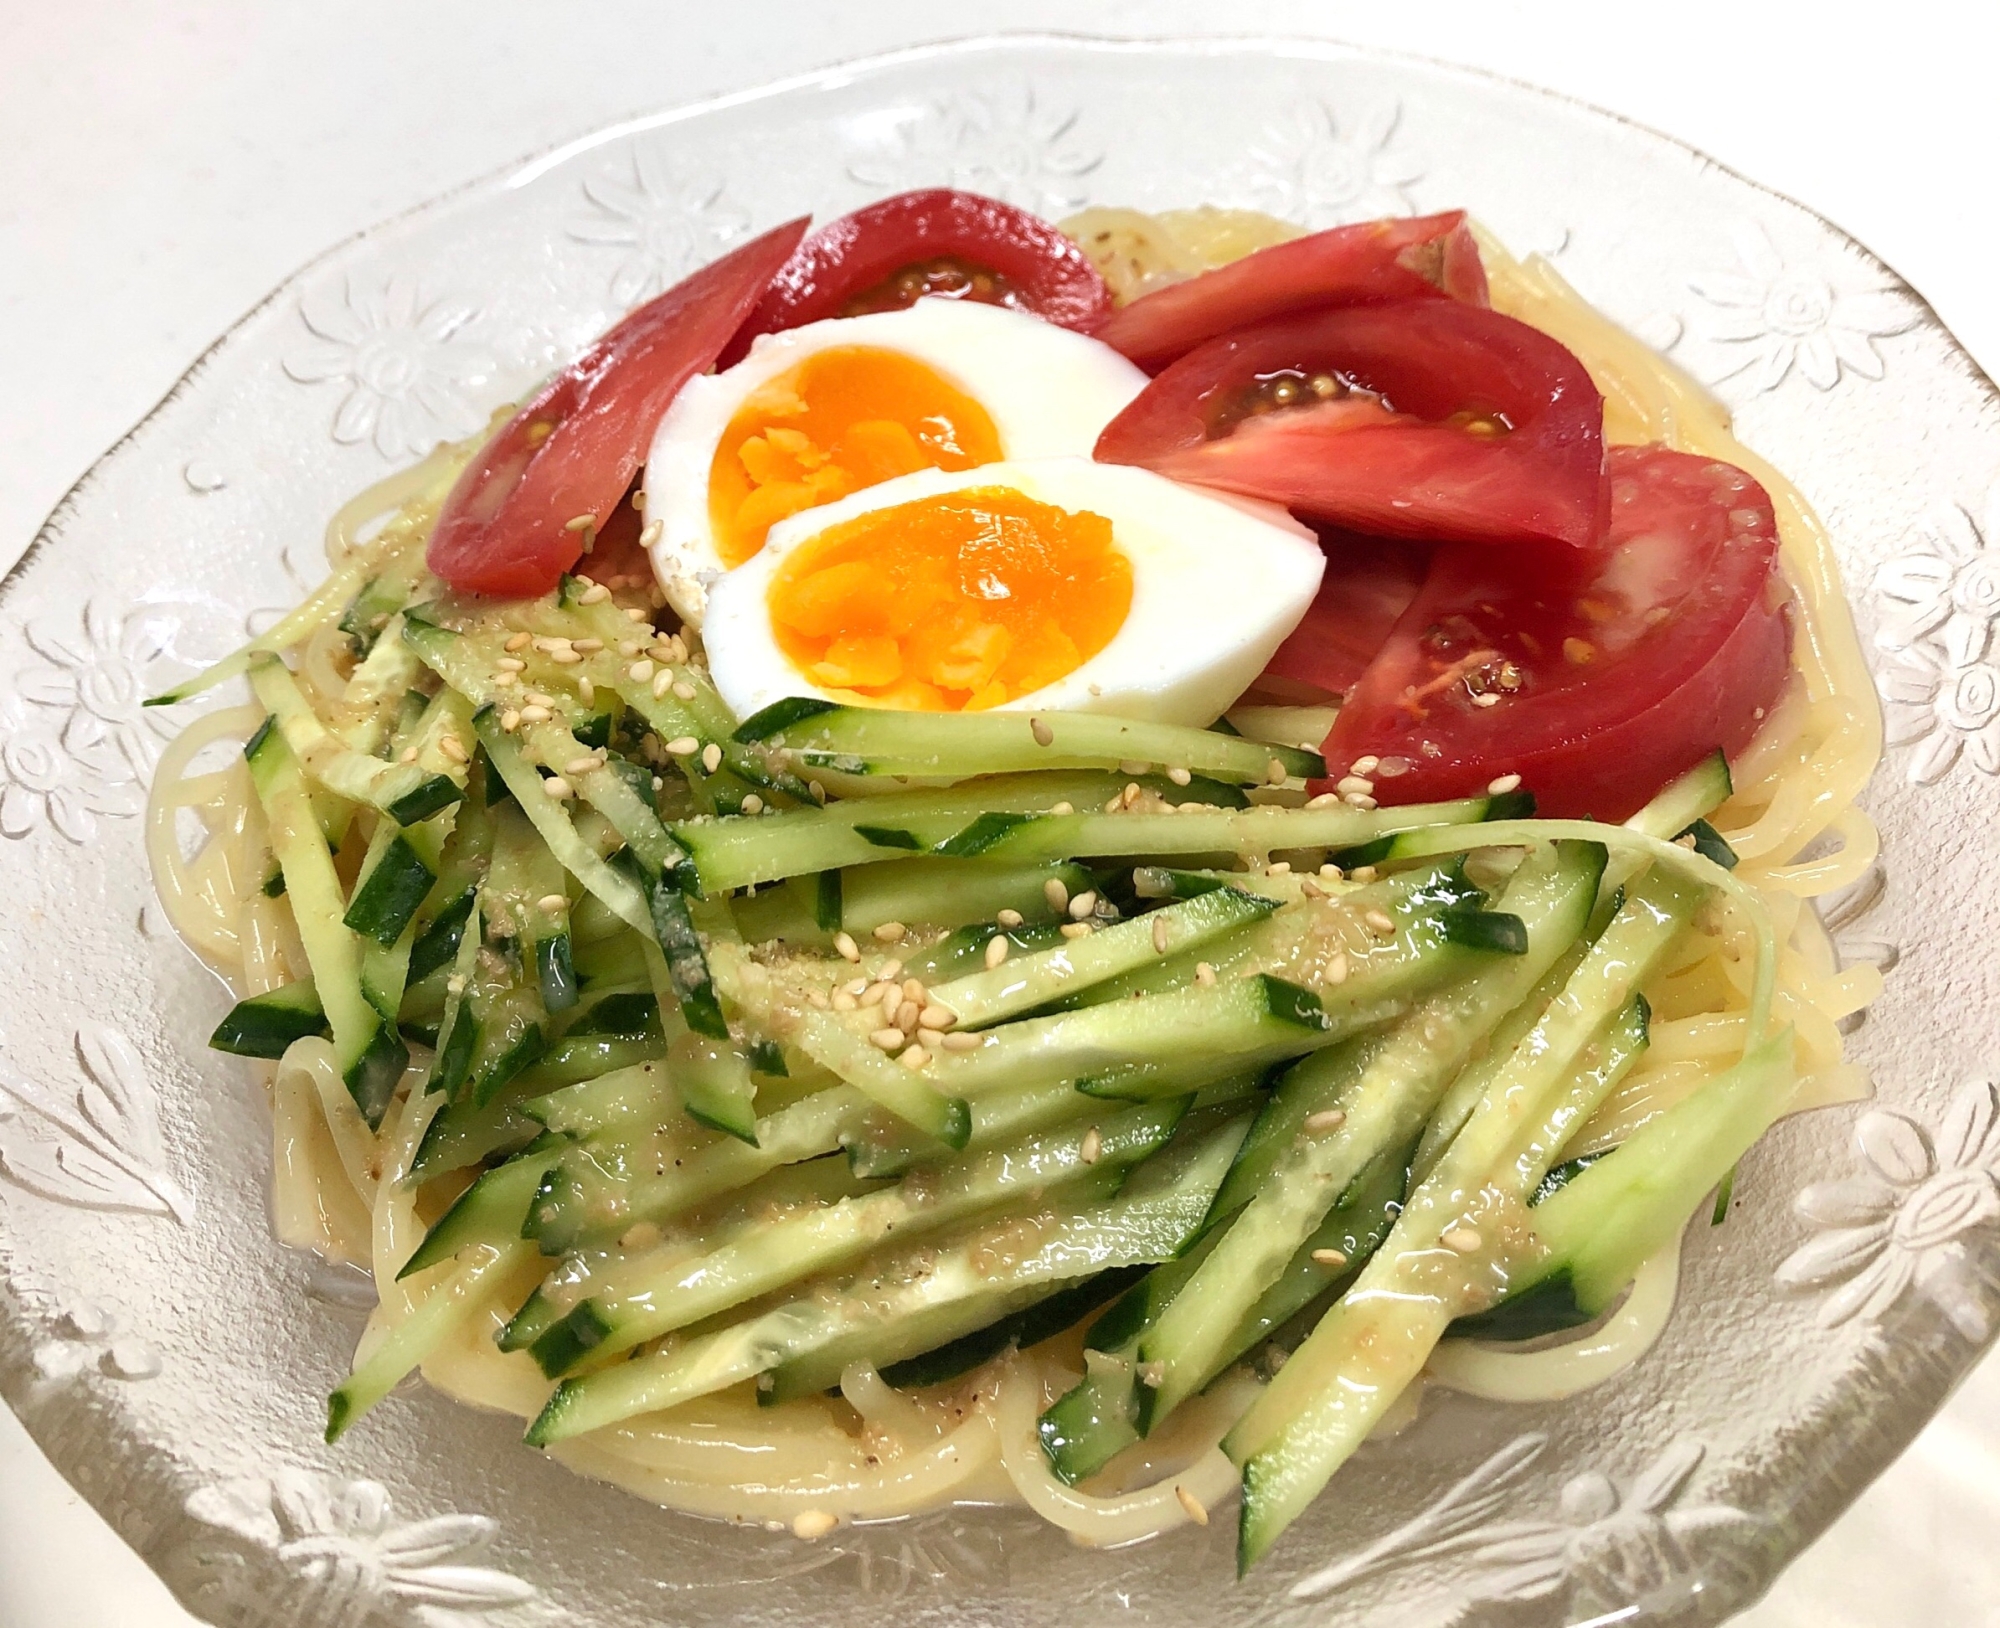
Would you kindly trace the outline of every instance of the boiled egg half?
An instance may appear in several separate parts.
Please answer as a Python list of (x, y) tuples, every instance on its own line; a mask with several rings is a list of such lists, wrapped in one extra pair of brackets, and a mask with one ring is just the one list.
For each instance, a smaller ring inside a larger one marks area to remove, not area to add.
[(1311, 605), (1324, 562), (1312, 533), (1277, 509), (1187, 487), (1142, 469), (1065, 458), (910, 473), (778, 521), (755, 556), (720, 578), (710, 589), (704, 639), (715, 685), (739, 718), (790, 695), (913, 710), (1072, 710), (1206, 726), (1244, 691)]
[(649, 552), (663, 592), (689, 625), (702, 626), (712, 585), (759, 553), (776, 522), (925, 468), (956, 472), (1001, 461), (1088, 455), (1101, 430), (1147, 383), (1141, 371), (1106, 345), (1023, 312), (979, 303), (927, 298), (904, 310), (824, 321), (760, 338), (742, 361), (722, 373), (694, 378), (682, 389), (656, 430), (646, 465)]

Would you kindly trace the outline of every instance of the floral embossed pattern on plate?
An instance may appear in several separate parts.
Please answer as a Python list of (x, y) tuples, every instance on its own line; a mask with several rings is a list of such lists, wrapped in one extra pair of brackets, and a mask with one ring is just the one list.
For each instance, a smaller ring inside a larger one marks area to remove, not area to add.
[[(197, 1610), (220, 1622), (634, 1627), (671, 1616), (694, 1625), (792, 1618), (843, 1628), (899, 1623), (1067, 1625), (1086, 1613), (1133, 1624), (1374, 1628), (1413, 1623), (1713, 1623), (1747, 1599), (1911, 1437), (1989, 1338), (2000, 1251), (1988, 1074), (2000, 1013), (2000, 901), (1991, 885), (2000, 758), (1987, 495), (2000, 477), (2000, 411), (1990, 387), (1887, 269), (1815, 217), (1631, 125), (1519, 86), (1327, 45), (1010, 41), (930, 49), (623, 126), (338, 247), (230, 333), (172, 398), (93, 471), (0, 592), (0, 890), (13, 925), (0, 950), (0, 1388), (60, 1465)], [(1526, 1411), (1435, 1393), (1403, 1435), (1360, 1454), (1263, 1567), (1233, 1581), (1226, 1518), (1131, 1551), (1087, 1553), (1016, 1511), (972, 1511), (838, 1533), (822, 1544), (667, 1514), (524, 1450), (514, 1426), (413, 1387), (338, 1446), (319, 1445), (324, 1392), (350, 1351), (366, 1286), (285, 1253), (267, 1230), (268, 1119), (246, 1072), (202, 1047), (226, 997), (148, 911), (139, 806), (164, 736), (134, 700), (292, 602), (320, 568), (307, 541), (353, 492), (525, 389), (611, 315), (740, 234), (904, 186), (956, 182), (1050, 211), (1086, 204), (1277, 206), (1314, 222), (1466, 204), (1519, 246), (1559, 252), (1564, 276), (1724, 390), (1747, 441), (1797, 478), (1831, 522), (1898, 743), (1867, 801), (1883, 832), (1882, 870), (1827, 907), (1840, 952), (1896, 971), (1850, 1043), (1877, 1100), (1785, 1122), (1744, 1164), (1727, 1227), (1690, 1229), (1678, 1314), (1649, 1356), (1598, 1393)]]

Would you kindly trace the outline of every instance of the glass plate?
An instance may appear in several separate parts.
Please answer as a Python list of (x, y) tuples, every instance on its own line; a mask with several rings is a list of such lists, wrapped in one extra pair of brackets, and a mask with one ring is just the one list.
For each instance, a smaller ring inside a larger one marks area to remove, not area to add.
[[(1994, 490), (2000, 423), (1993, 389), (1918, 298), (1878, 261), (1818, 218), (1666, 139), (1589, 108), (1494, 78), (1322, 44), (1012, 39), (921, 49), (613, 127), (362, 234), (307, 268), (233, 329), (64, 502), (0, 592), (0, 976), (6, 1024), (0, 1063), (0, 1388), (59, 1467), (198, 1612), (223, 1625), (809, 1622), (1069, 1623), (1095, 1612), (1138, 1623), (1712, 1623), (1747, 1601), (1908, 1441), (1991, 1337), (2000, 1252), (2000, 1117), (1986, 1070), (2000, 1002), (1992, 858), (2000, 725)], [(137, 702), (260, 626), (321, 573), (320, 530), (343, 498), (447, 436), (460, 436), (629, 307), (750, 230), (934, 182), (960, 184), (1057, 216), (1086, 203), (1255, 205), (1314, 225), (1462, 204), (1720, 391), (1752, 444), (1797, 478), (1831, 525), (1889, 709), (1893, 747), (1868, 799), (1890, 859), (1828, 912), (1844, 955), (1896, 968), (1851, 1045), (1878, 1084), (1875, 1102), (1787, 1121), (1746, 1160), (1727, 1227), (1690, 1229), (1678, 1315), (1649, 1356), (1611, 1383), (1563, 1405), (1497, 1406), (1433, 1391), (1414, 1427), (1364, 1450), (1247, 1582), (1232, 1580), (1232, 1518), (1121, 1552), (1086, 1552), (1020, 1511), (967, 1510), (840, 1532), (820, 1543), (678, 1516), (575, 1476), (519, 1445), (519, 1425), (412, 1389), (332, 1450), (319, 1445), (324, 1397), (349, 1357), (367, 1299), (350, 1279), (276, 1246), (267, 1228), (268, 1116), (247, 1072), (202, 1048), (227, 1000), (150, 904), (139, 811), (158, 750), (187, 715), (142, 712)], [(1846, 1178), (1802, 1208), (1803, 1188)]]

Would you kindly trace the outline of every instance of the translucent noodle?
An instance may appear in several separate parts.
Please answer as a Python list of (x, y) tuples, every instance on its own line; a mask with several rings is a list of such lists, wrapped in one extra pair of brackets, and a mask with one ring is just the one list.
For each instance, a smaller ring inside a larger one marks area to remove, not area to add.
[[(761, 1409), (745, 1388), (611, 1426), (551, 1449), (561, 1462), (667, 1506), (720, 1518), (777, 1522), (885, 1519), (963, 1501), (1021, 1502), (1091, 1546), (1127, 1543), (1206, 1516), (1234, 1492), (1238, 1475), (1218, 1443), (1260, 1388), (1248, 1369), (1234, 1369), (1081, 1489), (1055, 1478), (1035, 1434), (1036, 1415), (1076, 1377), (1045, 1347), (997, 1359), (951, 1388), (905, 1394), (864, 1364), (843, 1373), (840, 1393)], [(1862, 881), (1876, 861), (1876, 829), (1855, 803), (1881, 753), (1880, 717), (1824, 529), (1791, 483), (1734, 438), (1726, 411), (1683, 373), (1585, 304), (1550, 266), (1482, 241), (1495, 306), (1553, 334), (1577, 352), (1605, 394), (1607, 433), (1615, 443), (1659, 442), (1741, 467), (1763, 483), (1777, 510), (1794, 616), (1796, 681), (1734, 765), (1735, 792), (1713, 819), (1741, 858), (1737, 875), (1765, 900), (1781, 939), (1774, 1012), (1796, 1028), (1801, 1107), (1865, 1092), (1865, 1077), (1842, 1057), (1841, 1028), (1881, 987), (1874, 966), (1844, 967), (1811, 902)], [(406, 1179), (437, 1100), (424, 1098), (416, 1069), (374, 1134), (349, 1099), (327, 1041), (306, 1039), (265, 1070), (273, 1106), (275, 1230), (285, 1242), (372, 1268), (380, 1298), (362, 1347), (373, 1348), (453, 1275), (442, 1268), (396, 1281), (439, 1202)], [(185, 939), (245, 995), (298, 978), (306, 965), (287, 906), (262, 891), (272, 863), (262, 819), (235, 744), (258, 726), (261, 709), (235, 706), (201, 714), (161, 757), (144, 833), (162, 907)], [(1654, 1013), (1651, 1049), (1564, 1153), (1606, 1149), (1734, 1063), (1746, 1045), (1753, 965), (1719, 914), (1698, 924), (1646, 992)], [(1547, 1401), (1598, 1383), (1648, 1349), (1672, 1309), (1677, 1254), (1654, 1260), (1604, 1327), (1566, 1346), (1526, 1353), (1448, 1344), (1433, 1359), (1432, 1377), (1484, 1396)], [(1294, 234), (1296, 227), (1243, 212), (1199, 210), (1160, 216), (1097, 210), (1068, 225), (1122, 294), (1163, 285)], [(439, 451), (354, 499), (328, 525), (327, 557), (351, 582), (420, 546), (474, 442)], [(492, 1339), (543, 1269), (534, 1261), (520, 1281), (499, 1283), (423, 1362), (426, 1381), (465, 1402), (526, 1418), (539, 1413), (552, 1387), (526, 1353), (502, 1354)], [(284, 627), (302, 684), (318, 707), (337, 713), (353, 662), (332, 613)]]

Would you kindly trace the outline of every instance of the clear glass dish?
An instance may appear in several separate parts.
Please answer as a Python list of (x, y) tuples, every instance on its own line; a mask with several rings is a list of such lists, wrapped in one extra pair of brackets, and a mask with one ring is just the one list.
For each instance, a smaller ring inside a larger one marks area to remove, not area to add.
[[(2000, 429), (1994, 389), (1895, 274), (1822, 220), (1666, 139), (1579, 104), (1473, 73), (1308, 42), (1105, 42), (1024, 37), (922, 49), (612, 128), (364, 233), (305, 269), (198, 361), (171, 396), (80, 483), (0, 590), (0, 1008), (0, 1387), (54, 1461), (197, 1612), (220, 1624), (688, 1623), (762, 1621), (1068, 1624), (1093, 1611), (1136, 1623), (1714, 1623), (1745, 1603), (1910, 1439), (1991, 1338), (2000, 1265), (2000, 1113), (1984, 1076), (2000, 1014), (2000, 897), (1989, 879), (2000, 740), (2000, 666), (1988, 658), (2000, 580), (1988, 551)], [(1023, 1512), (968, 1509), (838, 1533), (819, 1543), (677, 1516), (575, 1476), (518, 1444), (518, 1426), (414, 1389), (332, 1450), (318, 1445), (324, 1395), (351, 1353), (367, 1289), (275, 1244), (266, 1223), (269, 1117), (247, 1073), (202, 1046), (227, 1000), (150, 905), (140, 808), (170, 720), (137, 702), (233, 643), (320, 574), (319, 531), (344, 498), (443, 437), (462, 434), (623, 311), (739, 235), (807, 210), (826, 217), (888, 190), (948, 181), (1058, 215), (1085, 204), (1250, 204), (1315, 224), (1465, 204), (1518, 250), (1544, 252), (1587, 295), (1721, 391), (1749, 442), (1795, 476), (1831, 525), (1887, 703), (1893, 747), (1868, 799), (1887, 861), (1828, 913), (1844, 955), (1896, 968), (1850, 1045), (1877, 1083), (1874, 1102), (1786, 1121), (1745, 1163), (1728, 1225), (1689, 1229), (1677, 1316), (1638, 1366), (1567, 1404), (1511, 1407), (1433, 1391), (1410, 1429), (1363, 1452), (1248, 1581), (1233, 1580), (1230, 1520), (1110, 1554), (1079, 1550)]]

